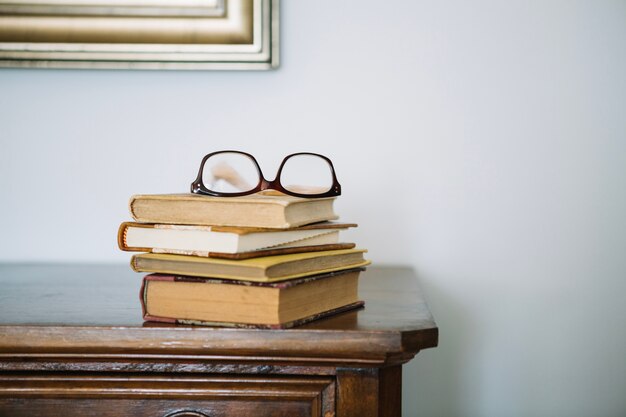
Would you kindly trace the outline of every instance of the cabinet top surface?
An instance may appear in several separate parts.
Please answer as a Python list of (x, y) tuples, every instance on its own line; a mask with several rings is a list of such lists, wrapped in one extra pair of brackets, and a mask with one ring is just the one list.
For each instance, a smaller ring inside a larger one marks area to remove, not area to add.
[(437, 345), (437, 328), (418, 285), (414, 272), (408, 268), (390, 268), (372, 267), (361, 275), (359, 286), (360, 297), (366, 302), (364, 308), (317, 321), (288, 330), (269, 330), (202, 327), (149, 323), (142, 320), (139, 292), (142, 276), (132, 271), (125, 265), (81, 265), (3, 264), (0, 270), (0, 352), (49, 351), (104, 349), (103, 345), (122, 351), (131, 349), (156, 351), (171, 350), (196, 352), (208, 349), (225, 351), (239, 350), (243, 353), (257, 353), (262, 350), (297, 353), (298, 349), (336, 350), (337, 344), (376, 351), (416, 351)]

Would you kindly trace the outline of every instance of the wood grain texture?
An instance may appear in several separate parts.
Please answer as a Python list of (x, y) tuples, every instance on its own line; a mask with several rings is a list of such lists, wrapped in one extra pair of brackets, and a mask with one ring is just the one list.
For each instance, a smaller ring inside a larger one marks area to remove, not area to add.
[(265, 358), (253, 357), (246, 358), (239, 362), (234, 358), (227, 357), (206, 359), (206, 357), (189, 357), (185, 359), (175, 356), (142, 357), (138, 359), (115, 357), (108, 357), (102, 354), (98, 359), (89, 357), (70, 355), (6, 355), (0, 356), (0, 372), (30, 372), (35, 371), (58, 372), (108, 372), (131, 373), (135, 372), (150, 373), (171, 373), (186, 374), (211, 373), (234, 374), (273, 375), (335, 375), (335, 368), (331, 366), (294, 366), (287, 357), (282, 361), (270, 361)]
[(143, 417), (270, 417), (300, 417), (321, 416), (316, 405), (310, 402), (280, 401), (269, 401), (265, 400), (251, 401), (215, 401), (199, 400), (191, 402), (184, 400), (150, 399), (140, 399), (38, 398), (32, 399), (16, 398), (0, 399), (0, 415), (14, 417), (60, 417), (118, 417), (122, 416)]
[(121, 266), (62, 266), (2, 265), (0, 271), (0, 354), (21, 355), (59, 354), (92, 355), (198, 355), (207, 357), (258, 357), (264, 360), (274, 358), (300, 358), (302, 364), (313, 365), (312, 361), (318, 360), (319, 364), (362, 363), (389, 364), (406, 362), (420, 350), (437, 345), (437, 329), (411, 270), (402, 268), (373, 268), (363, 273), (360, 283), (360, 296), (366, 300), (366, 308), (350, 312), (288, 330), (231, 329), (143, 323), (138, 299), (140, 276)]
[(212, 416), (318, 416), (334, 412), (334, 380), (327, 377), (266, 377), (218, 376), (134, 375), (94, 374), (57, 375), (43, 374), (0, 374), (0, 415), (76, 416), (151, 415), (165, 415), (184, 412)]
[(392, 366), (394, 367), (355, 369), (342, 368), (337, 370), (337, 414), (346, 417), (401, 417), (401, 395), (402, 375), (400, 366)]
[(401, 364), (409, 360), (420, 350), (437, 345), (437, 329), (410, 269), (373, 268), (361, 279), (361, 296), (368, 302), (365, 308), (287, 330), (268, 330), (198, 327), (142, 322), (138, 296), (140, 276), (116, 266), (64, 266), (2, 265), (0, 272), (0, 416), (117, 416), (210, 417), (241, 416), (398, 417), (401, 411)]

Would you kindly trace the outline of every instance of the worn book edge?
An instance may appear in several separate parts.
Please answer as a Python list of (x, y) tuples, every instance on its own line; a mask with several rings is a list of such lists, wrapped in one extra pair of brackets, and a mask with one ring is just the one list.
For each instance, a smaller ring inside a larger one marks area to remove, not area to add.
[(236, 285), (241, 285), (251, 287), (267, 287), (281, 289), (289, 288), (303, 283), (330, 278), (355, 272), (361, 272), (367, 269), (364, 267), (356, 267), (332, 272), (322, 273), (285, 281), (273, 282), (259, 282), (231, 279), (226, 279), (210, 277), (198, 277), (170, 274), (154, 273), (144, 276), (143, 281), (172, 281), (189, 282), (213, 284)]
[(210, 326), (215, 327), (245, 328), (252, 329), (267, 329), (272, 330), (283, 329), (287, 329), (299, 326), (318, 320), (345, 312), (363, 307), (366, 303), (362, 300), (341, 307), (323, 312), (297, 320), (289, 322), (277, 324), (253, 324), (229, 322), (213, 322), (194, 320), (177, 319), (153, 316), (145, 314), (143, 317), (144, 321), (186, 325)]
[[(137, 260), (141, 257), (178, 257), (189, 258), (188, 261), (195, 263), (197, 259), (202, 260), (225, 263), (229, 262), (244, 263), (263, 259), (284, 257), (296, 255), (314, 255), (321, 252), (314, 252), (312, 253), (292, 254), (271, 256), (260, 258), (255, 258), (238, 260), (214, 258), (201, 258), (192, 256), (180, 255), (155, 254), (149, 253), (145, 254), (133, 255), (130, 262), (131, 268), (136, 272), (158, 273), (172, 275), (183, 275), (201, 277), (208, 277), (224, 279), (245, 280), (259, 282), (275, 282), (289, 280), (313, 275), (350, 269), (364, 267), (371, 264), (371, 261), (365, 260), (352, 264), (329, 268), (327, 268), (275, 277), (262, 277), (219, 274), (213, 273), (209, 274), (202, 273), (182, 272), (170, 269), (151, 269), (137, 267)], [(325, 251), (328, 252), (344, 252), (342, 251), (366, 252), (366, 250), (354, 249), (346, 249), (337, 251)]]
[(174, 324), (208, 326), (242, 328), (267, 329), (284, 329), (294, 327), (347, 311), (363, 307), (365, 302), (362, 300), (344, 306), (319, 313), (300, 319), (284, 323), (276, 324), (257, 324), (226, 322), (213, 322), (197, 320), (180, 319), (156, 316), (147, 314), (147, 291), (146, 284), (150, 281), (166, 281), (203, 282), (211, 284), (236, 285), (268, 287), (283, 289), (307, 282), (329, 278), (354, 272), (364, 272), (366, 268), (360, 267), (339, 271), (315, 275), (294, 280), (274, 283), (265, 283), (231, 280), (227, 280), (216, 278), (202, 278), (176, 275), (152, 274), (145, 276), (142, 280), (139, 296), (144, 321)]
[[(143, 223), (163, 223), (163, 219), (147, 216), (138, 215), (135, 209), (135, 202), (142, 201), (189, 202), (207, 204), (224, 207), (228, 207), (234, 204), (239, 205), (265, 205), (282, 206), (284, 216), (281, 221), (271, 225), (266, 225), (270, 228), (282, 229), (330, 220), (335, 220), (340, 217), (333, 213), (332, 205), (336, 197), (328, 197), (312, 199), (302, 198), (285, 195), (277, 196), (272, 195), (254, 194), (248, 196), (236, 197), (216, 197), (188, 193), (184, 194), (137, 194), (130, 197), (128, 205), (129, 211), (135, 221)], [(294, 221), (288, 218), (287, 209), (290, 206), (297, 206), (301, 204), (310, 204), (314, 199), (316, 202), (331, 201), (331, 205), (330, 212), (326, 215), (308, 219), (305, 221)], [(181, 218), (176, 221), (166, 221), (165, 223), (187, 224), (191, 225), (196, 224), (211, 224), (203, 221), (189, 221), (189, 219)], [(258, 225), (252, 224), (229, 224), (233, 226), (253, 227)]]

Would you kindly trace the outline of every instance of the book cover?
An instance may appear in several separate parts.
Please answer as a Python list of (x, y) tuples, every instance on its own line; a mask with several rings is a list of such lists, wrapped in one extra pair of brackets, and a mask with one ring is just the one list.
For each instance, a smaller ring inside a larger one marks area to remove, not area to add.
[[(271, 328), (285, 328), (303, 324), (326, 316), (362, 306), (364, 302), (358, 299), (358, 277), (363, 268), (356, 268), (348, 270), (323, 274), (277, 283), (264, 283), (156, 274), (147, 275), (143, 280), (140, 296), (144, 320), (170, 323), (191, 324), (236, 327)], [(155, 286), (166, 287), (158, 290)]]
[(128, 251), (165, 253), (200, 256), (208, 257), (210, 253), (233, 254), (258, 251), (264, 249), (276, 249), (335, 244), (339, 243), (339, 232), (358, 225), (350, 223), (323, 222), (294, 228), (284, 229), (251, 228), (218, 226), (180, 225), (125, 222), (120, 225), (118, 232), (118, 245), (121, 250)]
[(366, 250), (362, 249), (344, 249), (338, 250), (259, 257), (250, 259), (236, 260), (179, 255), (147, 253), (134, 255), (131, 260), (131, 267), (137, 272), (146, 272), (203, 277), (209, 277), (266, 282), (286, 280), (312, 275), (366, 266), (371, 262), (362, 258)]
[(216, 327), (248, 328), (253, 329), (287, 329), (303, 325), (315, 321), (319, 320), (346, 312), (364, 307), (365, 302), (361, 300), (335, 309), (326, 311), (297, 320), (289, 322), (277, 324), (252, 324), (228, 322), (215, 322), (198, 320), (176, 319), (144, 315), (144, 321), (188, 325), (211, 326)]
[(316, 252), (336, 250), (352, 249), (356, 247), (355, 243), (347, 243), (326, 244), (320, 244), (308, 246), (301, 246), (278, 248), (267, 249), (248, 252), (243, 252), (232, 254), (211, 252), (207, 254), (207, 257), (236, 260), (239, 260), (270, 256), (311, 252)]
[(301, 198), (283, 195), (279, 196), (273, 195), (255, 194), (242, 197), (216, 197), (192, 194), (166, 194), (138, 195), (132, 196), (129, 202), (130, 213), (135, 221), (142, 223), (152, 223), (194, 225), (225, 226), (259, 227), (284, 229), (323, 221), (334, 220), (339, 217), (334, 213), (333, 204), (335, 197), (321, 198)]

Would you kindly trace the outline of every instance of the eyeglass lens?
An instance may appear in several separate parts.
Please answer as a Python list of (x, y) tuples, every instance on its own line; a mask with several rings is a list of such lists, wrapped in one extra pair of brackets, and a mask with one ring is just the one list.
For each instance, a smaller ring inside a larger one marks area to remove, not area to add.
[[(205, 162), (202, 174), (202, 180), (204, 185), (208, 190), (225, 194), (251, 191), (259, 185), (261, 178), (254, 160), (247, 155), (235, 152), (222, 152), (210, 156)], [(320, 194), (329, 191), (333, 185), (332, 168), (326, 160), (316, 155), (301, 154), (289, 157), (285, 162), (281, 171), (280, 182), (286, 191), (302, 194)]]
[(319, 194), (327, 192), (332, 188), (333, 180), (331, 167), (326, 160), (315, 155), (302, 154), (292, 156), (286, 160), (281, 171), (280, 182), (283, 187), (288, 191), (301, 194)]
[(259, 173), (255, 162), (248, 156), (240, 153), (230, 152), (223, 152), (211, 156), (206, 160), (203, 171), (202, 180), (206, 188), (212, 191), (223, 193), (231, 193), (246, 192), (255, 188), (260, 181)]

